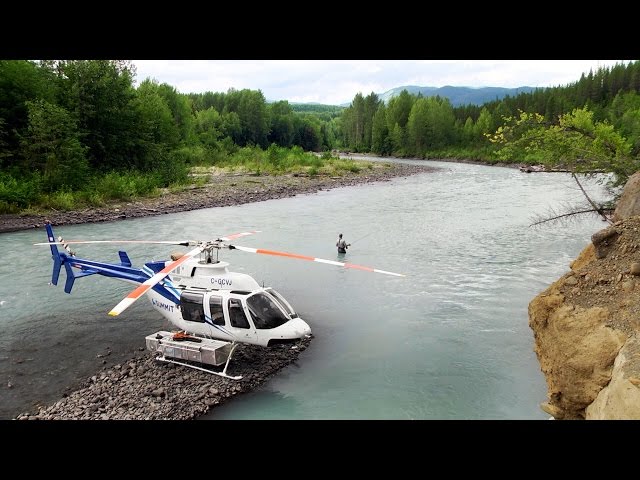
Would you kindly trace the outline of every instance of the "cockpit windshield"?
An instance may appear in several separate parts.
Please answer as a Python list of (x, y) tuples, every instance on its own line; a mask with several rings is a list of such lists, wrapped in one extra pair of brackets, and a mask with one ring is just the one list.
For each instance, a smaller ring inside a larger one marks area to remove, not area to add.
[(259, 292), (248, 297), (246, 301), (256, 329), (270, 329), (275, 328), (287, 322), (289, 319), (278, 306), (275, 300), (269, 295), (263, 292)]
[(282, 295), (277, 292), (276, 290), (271, 287), (265, 289), (268, 293), (272, 295), (276, 301), (289, 316), (290, 318), (294, 318), (298, 317), (298, 316), (293, 309), (289, 303), (284, 299)]

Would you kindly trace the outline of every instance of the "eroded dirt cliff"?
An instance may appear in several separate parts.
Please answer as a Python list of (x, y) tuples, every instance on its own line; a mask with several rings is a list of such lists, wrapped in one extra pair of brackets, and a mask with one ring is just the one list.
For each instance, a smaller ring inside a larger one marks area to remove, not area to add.
[(640, 328), (640, 218), (635, 211), (628, 211), (629, 216), (594, 234), (591, 242), (570, 265), (570, 270), (529, 303), (529, 324), (534, 333), (535, 351), (546, 379), (548, 400), (540, 406), (556, 419), (640, 419), (640, 343), (638, 339)]

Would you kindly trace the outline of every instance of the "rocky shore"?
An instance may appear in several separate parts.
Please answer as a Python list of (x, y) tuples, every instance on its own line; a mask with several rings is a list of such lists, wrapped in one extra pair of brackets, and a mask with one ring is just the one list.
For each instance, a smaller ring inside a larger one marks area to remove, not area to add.
[[(279, 370), (295, 361), (300, 353), (306, 349), (312, 338), (304, 338), (293, 344), (264, 347), (242, 344), (237, 347), (227, 370), (228, 375), (242, 375), (241, 380), (233, 380), (175, 364), (158, 361), (151, 355), (136, 358), (103, 370), (82, 383), (80, 387), (52, 405), (40, 408), (35, 414), (27, 412), (17, 416), (18, 420), (167, 420), (189, 420), (208, 412), (212, 408), (223, 404), (238, 394), (250, 391), (261, 385)], [(221, 372), (223, 367), (210, 367)]]
[[(243, 375), (242, 380), (232, 380), (182, 366), (156, 361), (152, 354), (137, 356), (112, 366), (106, 366), (53, 404), (39, 407), (37, 411), (23, 412), (15, 418), (23, 420), (50, 419), (174, 419), (179, 420), (192, 419), (229, 400), (236, 395), (256, 388), (281, 369), (294, 362), (310, 343), (310, 337), (293, 344), (276, 346), (268, 348), (242, 344), (236, 350), (228, 368), (229, 375)], [(60, 225), (112, 221), (214, 207), (227, 206), (287, 197), (341, 187), (377, 182), (434, 170), (433, 166), (374, 162), (373, 167), (338, 177), (285, 176), (281, 177), (211, 173), (206, 185), (177, 192), (166, 192), (155, 198), (115, 203), (100, 208), (69, 212), (47, 212), (40, 215), (0, 215), (0, 233), (39, 228), (48, 220), (54, 225)]]

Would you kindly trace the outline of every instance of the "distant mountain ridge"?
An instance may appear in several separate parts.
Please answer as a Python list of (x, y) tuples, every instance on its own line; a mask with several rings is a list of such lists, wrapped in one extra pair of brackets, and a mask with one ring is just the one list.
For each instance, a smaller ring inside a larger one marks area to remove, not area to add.
[[(469, 87), (459, 87), (449, 86), (437, 87), (415, 86), (410, 85), (406, 86), (395, 87), (377, 96), (386, 104), (392, 98), (400, 94), (402, 90), (407, 90), (409, 94), (417, 95), (420, 93), (426, 97), (439, 95), (441, 97), (448, 98), (453, 106), (459, 106), (467, 104), (479, 105), (496, 100), (500, 100), (508, 95), (513, 97), (521, 93), (529, 93), (535, 90), (535, 87), (524, 86), (515, 88), (493, 87), (481, 87), (477, 88)], [(351, 102), (340, 105), (343, 106), (349, 106)]]

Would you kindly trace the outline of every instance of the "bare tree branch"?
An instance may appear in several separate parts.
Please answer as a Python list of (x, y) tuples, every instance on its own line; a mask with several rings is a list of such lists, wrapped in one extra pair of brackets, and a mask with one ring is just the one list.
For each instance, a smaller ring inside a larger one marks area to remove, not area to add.
[[(590, 209), (574, 211), (567, 213), (557, 215), (548, 218), (544, 218), (533, 223), (529, 225), (530, 227), (539, 225), (550, 222), (557, 221), (561, 219), (581, 214), (594, 213), (604, 216), (602, 212), (607, 211), (612, 213), (613, 209), (596, 208), (598, 209)], [(610, 223), (611, 223), (607, 217), (603, 217)]]
[(588, 195), (581, 184), (576, 174), (572, 172), (571, 174), (574, 179), (578, 185), (583, 194), (589, 203), (598, 214), (606, 221), (610, 224), (613, 224), (612, 220), (603, 213), (603, 209), (595, 204)]

